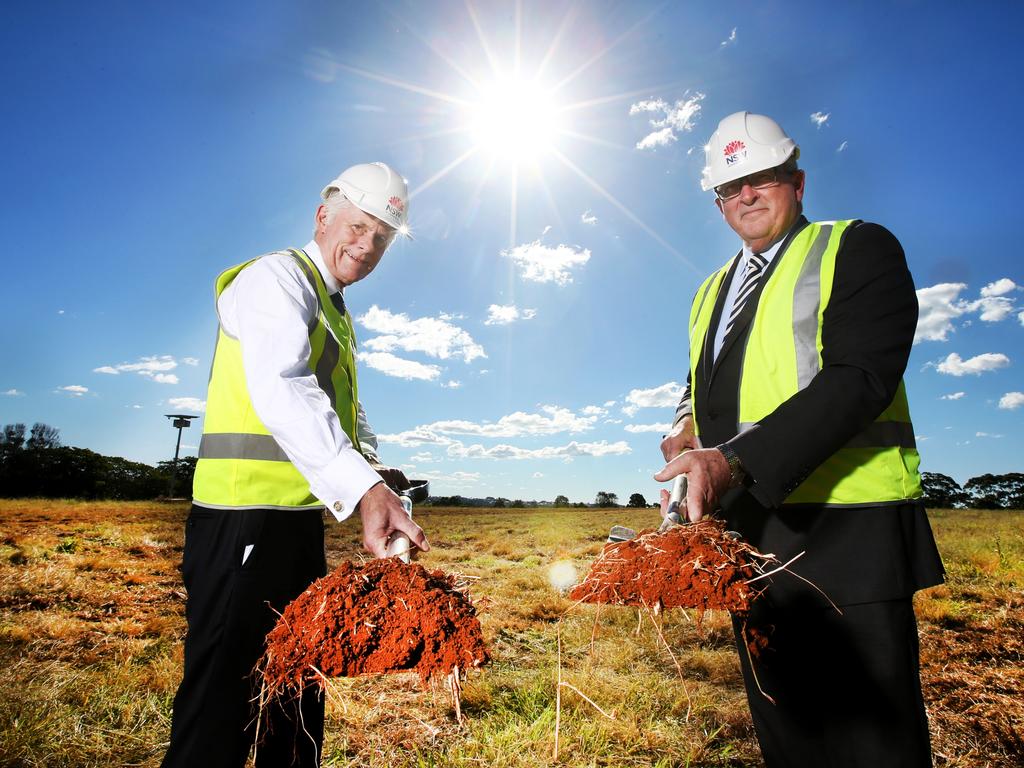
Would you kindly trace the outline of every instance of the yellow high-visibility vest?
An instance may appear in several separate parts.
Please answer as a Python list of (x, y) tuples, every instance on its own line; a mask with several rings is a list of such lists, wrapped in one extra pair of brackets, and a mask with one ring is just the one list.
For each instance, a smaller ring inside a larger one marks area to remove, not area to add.
[[(844, 232), (854, 220), (811, 223), (795, 235), (784, 251), (776, 255), (777, 264), (764, 285), (745, 344), (738, 398), (738, 433), (747, 430), (809, 384), (822, 367), (822, 323), (832, 290), (836, 259)], [(784, 504), (822, 504), (832, 506), (863, 506), (902, 502), (921, 496), (918, 455), (904, 383), (901, 379), (894, 399), (876, 420), (824, 462), (785, 499)], [(697, 382), (696, 363), (700, 358), (710, 327), (714, 305), (733, 259), (703, 282), (694, 299), (689, 320), (690, 381)], [(699, 427), (694, 406), (694, 427), (699, 436)], [(695, 397), (699, 388), (693, 386), (690, 395)]]
[[(312, 493), (308, 482), (292, 463), (257, 415), (253, 407), (246, 382), (239, 340), (227, 334), (220, 326), (210, 377), (204, 426), (194, 478), (193, 501), (201, 506), (229, 509), (262, 508), (316, 508), (324, 506)], [(356, 432), (358, 396), (354, 355), (355, 337), (349, 312), (341, 314), (334, 305), (318, 269), (304, 252), (293, 249), (288, 252), (302, 270), (317, 296), (319, 310), (308, 326), (310, 349), (309, 369), (329, 398), (345, 432), (358, 450), (359, 444)], [(226, 269), (216, 280), (217, 299), (244, 268), (256, 259)]]

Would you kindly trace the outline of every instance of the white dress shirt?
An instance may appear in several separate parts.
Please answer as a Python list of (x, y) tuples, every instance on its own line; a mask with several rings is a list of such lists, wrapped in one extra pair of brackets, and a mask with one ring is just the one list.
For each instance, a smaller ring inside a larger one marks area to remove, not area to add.
[[(739, 263), (734, 271), (725, 300), (719, 323), (715, 335), (713, 353), (716, 361), (724, 342), (726, 328), (728, 323), (728, 319), (732, 312), (736, 297), (746, 272), (747, 263), (753, 254), (752, 250), (744, 243)], [(777, 241), (770, 249), (759, 253), (766, 261), (764, 269), (766, 271), (786, 238)]]
[[(308, 480), (312, 492), (341, 522), (351, 514), (366, 491), (381, 480), (345, 433), (326, 393), (320, 387), (308, 364), (311, 351), (307, 327), (317, 313), (318, 299), (306, 276), (288, 252), (267, 254), (242, 270), (217, 299), (219, 320), (225, 332), (240, 341), (245, 376), (254, 411), (298, 470)], [(366, 455), (376, 461), (377, 440), (358, 405), (357, 436)], [(303, 248), (321, 274), (330, 294), (342, 288), (326, 268), (315, 240)]]

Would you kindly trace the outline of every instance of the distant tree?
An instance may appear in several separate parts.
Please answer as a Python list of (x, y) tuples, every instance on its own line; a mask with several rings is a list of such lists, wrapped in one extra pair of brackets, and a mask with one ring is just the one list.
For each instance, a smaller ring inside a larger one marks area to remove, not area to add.
[(962, 508), (968, 500), (968, 495), (954, 479), (939, 473), (924, 472), (921, 476), (923, 495), (922, 502), (930, 509), (941, 509)]
[(612, 507), (617, 506), (617, 501), (618, 499), (617, 494), (610, 492), (600, 491), (596, 494), (595, 503), (597, 507)]
[(508, 500), (502, 497), (500, 497), (495, 499), (493, 506), (495, 508), (506, 508), (509, 504)]
[(1009, 473), (1001, 475), (986, 474), (969, 479), (965, 484), (963, 489), (970, 499), (969, 504), (972, 508), (985, 509), (1024, 509), (1024, 473)]
[(626, 506), (638, 508), (647, 506), (647, 502), (643, 495), (639, 493), (632, 493)]
[(15, 424), (8, 424), (4, 426), (2, 436), (0, 436), (0, 451), (5, 455), (24, 449), (25, 435), (26, 428), (24, 423), (17, 423)]
[(565, 507), (569, 506), (569, 498), (565, 495), (557, 495), (554, 500), (553, 505), (556, 507)]
[(26, 444), (26, 448), (30, 450), (48, 449), (60, 447), (59, 430), (56, 428), (46, 424), (37, 422), (32, 426), (29, 438)]

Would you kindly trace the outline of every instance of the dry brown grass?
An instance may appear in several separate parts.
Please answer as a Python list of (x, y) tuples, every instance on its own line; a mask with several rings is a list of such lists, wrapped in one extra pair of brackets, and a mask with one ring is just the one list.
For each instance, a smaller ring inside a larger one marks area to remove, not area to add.
[[(646, 616), (638, 627), (636, 611), (572, 605), (547, 582), (551, 563), (568, 558), (582, 570), (597, 553), (613, 522), (638, 527), (654, 523), (652, 510), (451, 510), (422, 508), (416, 512), (435, 548), (421, 562), (466, 577), (495, 660), (485, 672), (472, 674), (462, 689), (467, 725), (456, 726), (443, 685), (423, 687), (414, 675), (332, 681), (325, 766), (534, 766), (551, 764), (555, 714), (556, 634), (562, 628), (562, 678), (615, 717), (607, 720), (569, 688), (562, 688), (559, 765), (571, 766), (759, 766), (727, 616), (709, 614), (699, 632), (687, 613), (670, 611), (660, 628), (684, 673), (685, 691), (676, 667)], [(0, 500), (0, 766), (157, 766), (167, 741), (171, 700), (180, 674), (184, 600), (179, 573), (184, 505)], [(1024, 624), (1024, 548), (1021, 513), (937, 511), (932, 517), (950, 576), (948, 583), (918, 595), (923, 667), (937, 765), (951, 768), (1020, 766), (1024, 717), (1021, 632)], [(360, 556), (358, 524), (328, 525), (330, 561)]]

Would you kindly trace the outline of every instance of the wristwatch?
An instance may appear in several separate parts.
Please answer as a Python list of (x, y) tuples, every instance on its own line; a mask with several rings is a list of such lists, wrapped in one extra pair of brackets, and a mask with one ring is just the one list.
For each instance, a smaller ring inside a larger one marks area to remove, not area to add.
[(734, 488), (742, 486), (747, 478), (747, 474), (741, 463), (739, 457), (728, 443), (724, 443), (715, 447), (726, 460), (730, 470), (730, 481), (729, 488)]

